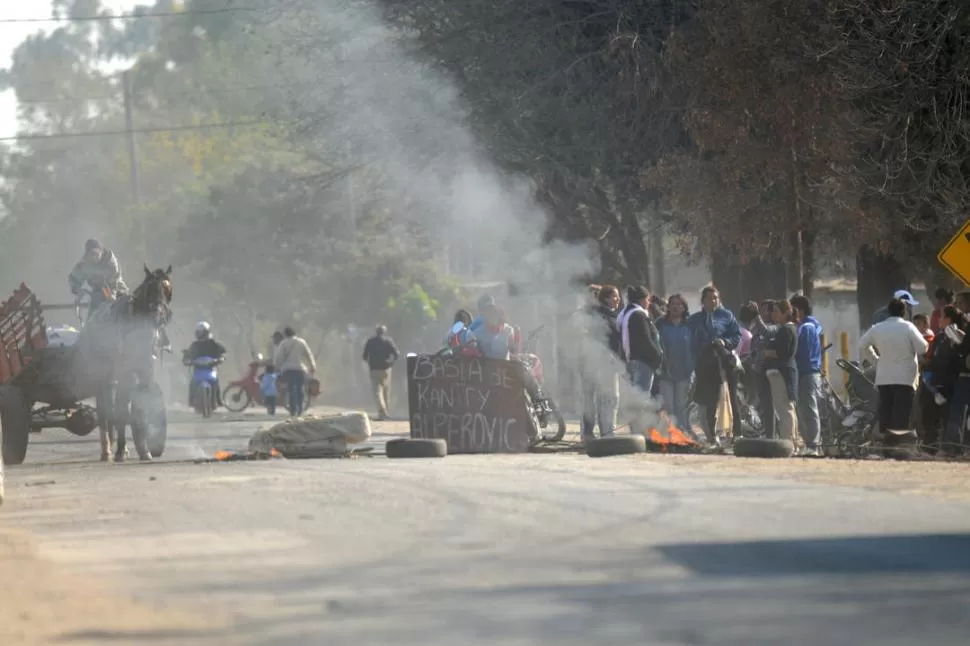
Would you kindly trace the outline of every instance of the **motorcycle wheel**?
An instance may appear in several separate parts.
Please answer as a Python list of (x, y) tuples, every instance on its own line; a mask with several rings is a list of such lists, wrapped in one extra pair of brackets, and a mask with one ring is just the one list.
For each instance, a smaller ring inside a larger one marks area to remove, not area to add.
[(201, 404), (201, 412), (203, 417), (207, 418), (211, 417), (213, 411), (212, 392), (212, 386), (209, 384), (204, 384), (200, 390)]
[[(548, 424), (555, 424), (555, 433), (551, 434), (543, 433), (543, 441), (548, 442), (560, 442), (564, 438), (566, 431), (566, 421), (556, 405), (552, 400), (547, 400), (550, 411), (550, 416)], [(549, 425), (544, 430), (549, 431)]]
[(248, 391), (239, 384), (230, 384), (224, 390), (222, 396), (223, 403), (229, 412), (236, 413), (240, 413), (252, 405), (252, 398)]

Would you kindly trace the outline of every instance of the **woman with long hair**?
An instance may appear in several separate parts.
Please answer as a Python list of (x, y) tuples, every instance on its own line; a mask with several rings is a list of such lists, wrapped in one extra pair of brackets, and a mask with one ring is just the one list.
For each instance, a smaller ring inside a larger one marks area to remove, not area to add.
[(583, 402), (583, 412), (581, 422), (581, 436), (584, 441), (594, 437), (594, 429), (598, 424), (601, 437), (609, 437), (615, 433), (619, 396), (619, 370), (621, 365), (618, 361), (621, 355), (621, 340), (616, 318), (622, 304), (618, 287), (611, 285), (599, 285), (596, 294), (596, 303), (589, 311), (588, 339), (584, 344), (581, 359)]
[(774, 336), (766, 343), (764, 353), (765, 359), (764, 363), (765, 373), (769, 385), (772, 404), (775, 415), (779, 421), (779, 432), (781, 439), (789, 440), (798, 445), (796, 404), (797, 398), (797, 372), (796, 357), (798, 334), (794, 323), (791, 303), (786, 299), (775, 302), (772, 314), (776, 330)]
[(677, 426), (683, 429), (689, 429), (689, 419), (687, 414), (690, 383), (696, 361), (692, 349), (690, 328), (687, 324), (689, 313), (687, 300), (680, 294), (673, 294), (668, 299), (666, 306), (666, 314), (655, 323), (660, 336), (664, 359), (661, 371), (657, 379), (658, 390), (663, 403), (664, 410), (673, 417)]

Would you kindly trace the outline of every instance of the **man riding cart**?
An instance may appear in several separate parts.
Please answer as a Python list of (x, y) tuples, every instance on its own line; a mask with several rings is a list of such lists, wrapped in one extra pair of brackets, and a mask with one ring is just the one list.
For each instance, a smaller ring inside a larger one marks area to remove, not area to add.
[(94, 311), (103, 303), (114, 298), (118, 293), (126, 293), (128, 289), (122, 277), (118, 260), (111, 250), (105, 248), (96, 240), (90, 239), (86, 242), (84, 255), (75, 265), (68, 277), (69, 286), (72, 293), (79, 302), (84, 293), (83, 288), (86, 282), (91, 289), (88, 314)]

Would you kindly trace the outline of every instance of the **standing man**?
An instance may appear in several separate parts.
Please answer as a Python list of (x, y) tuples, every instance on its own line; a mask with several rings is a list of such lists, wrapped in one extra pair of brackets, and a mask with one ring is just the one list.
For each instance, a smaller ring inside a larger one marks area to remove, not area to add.
[[(735, 352), (741, 342), (741, 335), (739, 323), (732, 312), (722, 307), (719, 292), (714, 286), (709, 285), (703, 289), (701, 294), (702, 310), (690, 316), (688, 322), (691, 332), (693, 354), (699, 361), (696, 377), (698, 381), (706, 379), (721, 385), (721, 374), (712, 374), (715, 369), (713, 363), (705, 365), (703, 369), (700, 364), (703, 358), (711, 352), (714, 345), (715, 355), (722, 357), (720, 363), (727, 384), (733, 415), (733, 429), (741, 430), (741, 413), (738, 395), (738, 372), (732, 365), (724, 365), (724, 355)], [(706, 415), (709, 426), (709, 432), (714, 434), (716, 406), (709, 406)]]
[(315, 359), (306, 341), (297, 335), (292, 327), (286, 326), (283, 331), (284, 339), (277, 347), (274, 358), (273, 364), (279, 372), (279, 379), (286, 384), (288, 399), (288, 407), (291, 415), (298, 416), (304, 412), (304, 390), (307, 374), (314, 374), (316, 367)]
[(793, 307), (798, 331), (796, 358), (798, 377), (797, 409), (798, 415), (798, 427), (804, 442), (803, 455), (807, 457), (821, 457), (821, 430), (819, 404), (822, 396), (821, 387), (822, 357), (823, 348), (821, 342), (822, 326), (812, 315), (812, 307), (808, 298), (802, 295), (796, 295), (790, 301)]
[(399, 357), (399, 351), (392, 338), (387, 335), (387, 328), (383, 325), (377, 325), (375, 335), (367, 340), (364, 347), (362, 359), (368, 364), (373, 392), (378, 410), (378, 420), (388, 420), (388, 410), (391, 387), (391, 375), (392, 367)]
[(879, 426), (886, 446), (895, 446), (904, 442), (907, 437), (915, 441), (915, 434), (910, 425), (911, 415), (919, 370), (919, 359), (928, 349), (927, 343), (914, 325), (904, 318), (907, 306), (901, 299), (893, 299), (887, 306), (889, 318), (873, 326), (859, 339), (860, 359), (876, 358), (876, 376), (875, 381), (879, 394), (879, 407), (878, 416)]
[(89, 314), (108, 299), (108, 295), (104, 293), (105, 288), (113, 295), (128, 291), (123, 280), (118, 260), (111, 250), (106, 249), (96, 240), (90, 239), (86, 242), (84, 255), (75, 265), (68, 277), (69, 287), (73, 296), (80, 298), (83, 285), (87, 283), (91, 289), (90, 303), (88, 310)]

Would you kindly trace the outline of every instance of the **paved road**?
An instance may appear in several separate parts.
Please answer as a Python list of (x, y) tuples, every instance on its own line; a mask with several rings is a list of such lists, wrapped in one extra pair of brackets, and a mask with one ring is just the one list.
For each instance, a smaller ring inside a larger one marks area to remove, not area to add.
[[(382, 457), (336, 460), (195, 464), (185, 461), (222, 448), (241, 448), (260, 420), (247, 418), (237, 421), (176, 423), (167, 458), (154, 464), (102, 465), (94, 438), (80, 441), (52, 431), (36, 437), (24, 466), (11, 469), (3, 520), (40, 538), (44, 556), (108, 579), (145, 600), (176, 601), (213, 617), (213, 632), (181, 635), (184, 644), (336, 644), (450, 646), (550, 644), (669, 645), (965, 644), (970, 630), (970, 504), (787, 481), (692, 472), (636, 457), (593, 460), (574, 455), (448, 457), (440, 461), (392, 461)], [(107, 631), (98, 643), (152, 643), (154, 635)], [(376, 427), (378, 442), (401, 427), (391, 424)], [(230, 612), (232, 626), (222, 630), (215, 618)]]

